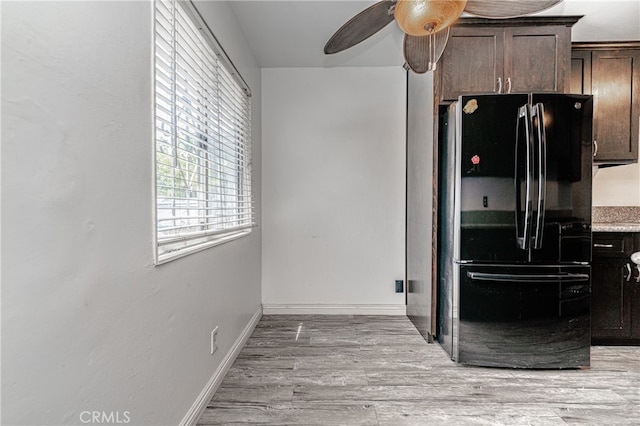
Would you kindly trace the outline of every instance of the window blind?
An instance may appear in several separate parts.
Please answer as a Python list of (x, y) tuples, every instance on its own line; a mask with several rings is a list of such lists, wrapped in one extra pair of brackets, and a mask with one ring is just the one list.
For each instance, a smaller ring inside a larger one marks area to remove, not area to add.
[(254, 223), (254, 213), (251, 186), (251, 123), (250, 92), (191, 3), (174, 0), (156, 0), (155, 5), (155, 139), (156, 262), (160, 263), (249, 233)]

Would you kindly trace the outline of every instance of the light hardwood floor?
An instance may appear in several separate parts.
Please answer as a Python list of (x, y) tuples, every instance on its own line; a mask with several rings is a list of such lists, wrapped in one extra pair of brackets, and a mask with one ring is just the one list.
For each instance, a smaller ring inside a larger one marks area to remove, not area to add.
[(333, 425), (640, 425), (640, 347), (591, 347), (591, 368), (584, 370), (521, 370), (464, 366), (452, 362), (438, 344), (427, 344), (406, 317), (372, 316), (263, 316), (197, 424)]

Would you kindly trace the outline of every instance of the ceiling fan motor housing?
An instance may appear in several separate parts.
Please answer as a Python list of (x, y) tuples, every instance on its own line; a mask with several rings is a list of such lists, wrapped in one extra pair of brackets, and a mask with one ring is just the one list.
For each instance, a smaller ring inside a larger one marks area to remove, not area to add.
[(398, 25), (404, 33), (414, 36), (423, 36), (435, 33), (446, 28), (455, 22), (464, 10), (467, 0), (398, 0), (394, 12), (394, 17)]

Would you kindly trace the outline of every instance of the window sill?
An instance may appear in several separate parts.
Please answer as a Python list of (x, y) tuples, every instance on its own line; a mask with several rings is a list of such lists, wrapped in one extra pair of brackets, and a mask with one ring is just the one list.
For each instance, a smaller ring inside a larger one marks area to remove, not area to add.
[(251, 229), (234, 232), (217, 238), (213, 240), (208, 241), (195, 245), (187, 247), (164, 253), (159, 253), (156, 247), (156, 260), (154, 266), (159, 266), (168, 263), (172, 261), (207, 249), (216, 246), (241, 238), (251, 234)]

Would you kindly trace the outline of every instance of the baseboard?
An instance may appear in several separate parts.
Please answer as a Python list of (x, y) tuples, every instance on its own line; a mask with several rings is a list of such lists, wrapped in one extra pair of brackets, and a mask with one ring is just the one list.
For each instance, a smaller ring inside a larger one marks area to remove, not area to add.
[(262, 316), (263, 311), (261, 306), (253, 316), (219, 366), (209, 380), (205, 387), (184, 417), (180, 423), (180, 426), (195, 426), (197, 422), (206, 408), (209, 402), (220, 385), (224, 377), (255, 328)]
[(360, 305), (339, 305), (317, 304), (263, 304), (263, 314), (268, 315), (298, 315), (303, 314), (326, 315), (388, 315), (392, 316), (399, 315), (406, 315), (406, 305), (398, 304), (382, 304)]

